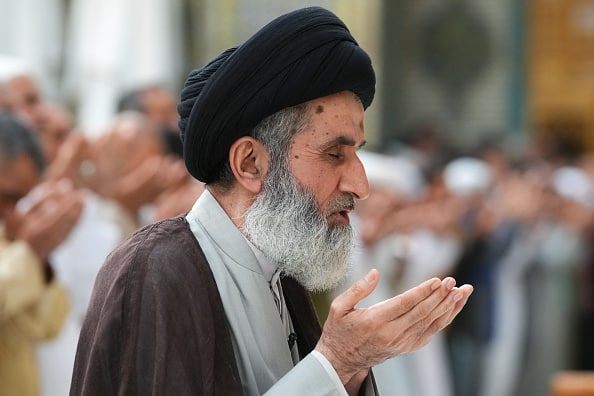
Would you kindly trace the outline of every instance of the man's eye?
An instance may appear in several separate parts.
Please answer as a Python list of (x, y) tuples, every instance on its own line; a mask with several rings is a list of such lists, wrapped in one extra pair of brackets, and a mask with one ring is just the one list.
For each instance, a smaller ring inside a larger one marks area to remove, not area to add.
[(335, 159), (342, 159), (343, 157), (343, 155), (339, 153), (329, 153), (329, 156)]

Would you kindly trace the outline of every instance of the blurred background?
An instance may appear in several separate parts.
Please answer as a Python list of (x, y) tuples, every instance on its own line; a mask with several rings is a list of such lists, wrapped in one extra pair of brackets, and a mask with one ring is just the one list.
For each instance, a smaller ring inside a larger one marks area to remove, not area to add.
[[(366, 305), (388, 298), (430, 277), (451, 275), (476, 287), (470, 303), (452, 325), (420, 352), (392, 359), (375, 370), (381, 394), (413, 396), (521, 396), (562, 395), (558, 380), (563, 373), (591, 373), (594, 368), (594, 57), (594, 0), (397, 0), (276, 0), (0, 0), (0, 86), (14, 77), (14, 56), (20, 61), (18, 71), (33, 78), (37, 103), (45, 104), (37, 116), (16, 100), (5, 108), (28, 117), (44, 143), (61, 128), (47, 121), (62, 113), (62, 134), (54, 153), (46, 147), (49, 166), (45, 179), (70, 178), (75, 188), (89, 189), (94, 195), (79, 223), (79, 236), (68, 239), (53, 254), (58, 279), (68, 288), (75, 311), (56, 340), (38, 345), (42, 395), (66, 395), (75, 344), (97, 268), (116, 243), (144, 224), (186, 211), (204, 188), (186, 175), (180, 159), (175, 106), (187, 74), (224, 50), (245, 40), (272, 18), (301, 6), (315, 5), (326, 7), (343, 19), (361, 46), (370, 54), (378, 77), (375, 102), (366, 112), (367, 147), (361, 156), (369, 177), (372, 195), (358, 207), (354, 223), (358, 239), (350, 282), (372, 267), (380, 269), (383, 281)], [(325, 319), (328, 303), (341, 289), (315, 296), (321, 320)], [(134, 158), (139, 140), (157, 135), (164, 137)], [(102, 228), (97, 226), (93, 216), (101, 218)]]
[(153, 0), (149, 1), (27, 0), (17, 2), (1, 0), (0, 53), (19, 55), (32, 64), (46, 95), (66, 101), (86, 134), (97, 134), (115, 111), (118, 96), (137, 86), (159, 83), (177, 91), (191, 69), (202, 65), (224, 49), (242, 41), (273, 17), (300, 6), (321, 5), (333, 10), (345, 21), (362, 46), (370, 53), (378, 75), (378, 96), (368, 116), (368, 133), (375, 148), (381, 146), (421, 125), (432, 123), (440, 127), (450, 143), (460, 147), (470, 144), (486, 133), (501, 133), (518, 144), (534, 133), (564, 134), (586, 148), (592, 148), (593, 117), (591, 110), (593, 99), (591, 63), (594, 40), (594, 6), (587, 0), (490, 1), (486, 0), (413, 1), (349, 0), (304, 1), (288, 0), (271, 2), (263, 0)]

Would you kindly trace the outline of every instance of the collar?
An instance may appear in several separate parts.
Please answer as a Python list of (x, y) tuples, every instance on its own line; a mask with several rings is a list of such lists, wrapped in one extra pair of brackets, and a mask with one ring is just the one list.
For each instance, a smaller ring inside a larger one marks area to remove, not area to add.
[(262, 269), (264, 277), (268, 280), (271, 284), (275, 282), (280, 275), (280, 270), (278, 264), (269, 259), (266, 255), (245, 237), (246, 242), (252, 250), (254, 254)]
[[(278, 265), (273, 261), (266, 257), (256, 246), (251, 243), (232, 221), (209, 190), (205, 189), (186, 216), (191, 228), (196, 227), (200, 227), (203, 232), (207, 233), (214, 243), (228, 256), (238, 265), (246, 267), (250, 270), (262, 274), (269, 282), (278, 270)], [(256, 260), (245, 260), (248, 256), (253, 256)]]

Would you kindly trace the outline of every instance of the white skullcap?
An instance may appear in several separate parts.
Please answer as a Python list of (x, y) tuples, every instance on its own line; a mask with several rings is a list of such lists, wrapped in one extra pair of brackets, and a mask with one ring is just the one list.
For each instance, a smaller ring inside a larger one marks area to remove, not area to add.
[(12, 55), (0, 54), (0, 84), (5, 84), (15, 77), (23, 75), (32, 75), (32, 70), (28, 63), (24, 60), (18, 57)]
[(564, 166), (554, 171), (551, 177), (551, 184), (556, 193), (565, 198), (573, 200), (583, 205), (590, 207), (594, 207), (594, 184), (586, 172), (579, 168), (571, 166)]
[(424, 185), (424, 181), (420, 170), (418, 166), (410, 160), (404, 157), (392, 156), (361, 150), (358, 155), (364, 166), (370, 186), (389, 188), (409, 198), (415, 198), (421, 193)]
[(478, 159), (467, 157), (462, 157), (452, 161), (444, 168), (443, 175), (445, 184), (450, 193), (456, 196), (467, 196), (477, 194), (485, 193), (492, 184), (493, 178), (491, 171), (486, 163)]

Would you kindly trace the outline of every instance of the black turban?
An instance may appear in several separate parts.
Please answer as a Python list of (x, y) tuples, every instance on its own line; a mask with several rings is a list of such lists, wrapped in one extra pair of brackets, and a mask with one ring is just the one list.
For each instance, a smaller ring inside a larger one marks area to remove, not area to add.
[(294, 11), (273, 20), (240, 46), (227, 50), (205, 66), (191, 72), (181, 93), (181, 100), (178, 105), (179, 123), (186, 167), (195, 178), (206, 183), (211, 182), (228, 158), (229, 149), (235, 140), (250, 133), (251, 129), (268, 116), (282, 109), (335, 93), (348, 90), (358, 95), (365, 109), (371, 104), (375, 91), (375, 77), (370, 59), (364, 50), (360, 48), (342, 21), (331, 12), (318, 6)]

